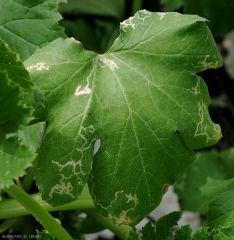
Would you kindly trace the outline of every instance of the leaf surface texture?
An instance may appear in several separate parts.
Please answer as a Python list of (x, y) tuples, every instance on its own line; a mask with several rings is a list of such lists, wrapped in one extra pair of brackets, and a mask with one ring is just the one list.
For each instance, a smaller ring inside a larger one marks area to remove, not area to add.
[[(73, 39), (56, 40), (37, 52), (25, 62), (35, 85), (41, 89), (45, 96), (47, 130), (43, 139), (36, 165), (37, 180), (44, 199), (53, 205), (65, 204), (77, 199), (87, 181), (94, 202), (104, 215), (109, 216), (117, 224), (136, 224), (159, 204), (164, 191), (172, 184), (180, 178), (195, 158), (192, 150), (212, 145), (220, 139), (220, 127), (212, 122), (208, 113), (209, 97), (206, 84), (195, 74), (208, 68), (217, 68), (223, 63), (203, 18), (172, 13), (153, 13), (143, 10), (136, 13), (136, 15), (121, 23), (120, 34), (108, 52), (102, 55), (84, 50), (81, 43)], [(98, 138), (101, 143), (100, 147), (94, 158), (94, 144)]]

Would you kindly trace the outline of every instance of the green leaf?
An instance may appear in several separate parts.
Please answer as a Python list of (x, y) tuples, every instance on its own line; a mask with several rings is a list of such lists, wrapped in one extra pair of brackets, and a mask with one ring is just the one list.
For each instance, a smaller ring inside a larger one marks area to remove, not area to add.
[(187, 225), (183, 226), (175, 232), (174, 240), (191, 240), (211, 240), (213, 239), (212, 235), (213, 236), (211, 232), (208, 232), (208, 228), (202, 228), (198, 229), (192, 236), (192, 230), (190, 226), (191, 225)]
[(196, 1), (190, 0), (184, 0), (184, 13), (189, 14), (197, 14), (200, 16), (207, 18), (209, 21), (209, 26), (213, 33), (224, 34), (234, 29), (233, 13), (234, 11), (234, 1), (232, 0), (224, 0), (226, 1), (215, 0), (209, 1), (211, 0), (200, 0)]
[(227, 179), (233, 176), (233, 166), (234, 166), (232, 157), (233, 150), (228, 150), (220, 153), (214, 150), (213, 151), (198, 153), (197, 155), (197, 159), (191, 166), (184, 176), (175, 186), (175, 192), (179, 195), (180, 206), (182, 210), (193, 211), (198, 211), (203, 203), (203, 198), (200, 189), (206, 182), (208, 177), (213, 178), (218, 180), (222, 180)]
[(9, 77), (14, 83), (19, 85), (21, 87), (30, 91), (33, 86), (28, 73), (23, 64), (20, 60), (18, 54), (12, 51), (6, 43), (1, 39), (0, 40), (0, 71), (7, 71)]
[[(220, 157), (222, 161), (223, 169), (221, 169), (225, 172), (226, 176), (226, 179), (229, 179), (234, 177), (233, 170), (234, 172), (234, 157), (233, 159), (234, 152), (234, 148), (232, 147), (229, 148), (221, 152), (220, 153)], [(220, 165), (219, 167), (221, 167)]]
[[(92, 58), (98, 55), (87, 51), (84, 51), (81, 44), (72, 39), (63, 40), (59, 39), (49, 45), (42, 50), (36, 52), (30, 60), (32, 64), (28, 69), (32, 75), (35, 83), (43, 92), (45, 96), (45, 106), (47, 110), (46, 120), (48, 121), (46, 132), (41, 145), (35, 170), (37, 177), (37, 182), (43, 195), (41, 197), (53, 205), (61, 205), (75, 200), (82, 190), (88, 179), (92, 164), (93, 158), (93, 144), (97, 138), (93, 125), (93, 119), (88, 108), (90, 95), (81, 93), (89, 93), (90, 90), (89, 85), (83, 88), (90, 81), (91, 85), (93, 71), (91, 71), (93, 67)], [(38, 59), (43, 59), (44, 64)], [(61, 72), (61, 65), (64, 70)], [(43, 69), (38, 70), (38, 66)], [(50, 82), (45, 80), (50, 78)], [(48, 178), (46, 182), (44, 177)]]
[(31, 152), (36, 152), (40, 145), (40, 138), (39, 133), (42, 133), (44, 123), (38, 123), (33, 125), (27, 126), (23, 126), (18, 130), (16, 134), (7, 134), (11, 136), (15, 136), (21, 139), (24, 145), (28, 146)]
[[(173, 227), (177, 225), (177, 223), (181, 217), (182, 216), (182, 212), (172, 212), (162, 217), (156, 222), (155, 226), (152, 226), (151, 222), (148, 222), (142, 229), (142, 235), (141, 239), (144, 240), (149, 240), (153, 239), (162, 240), (171, 239), (172, 234), (173, 230)], [(179, 234), (178, 232), (178, 236), (182, 236), (184, 237), (185, 235), (181, 230)], [(179, 238), (181, 239), (185, 239), (187, 238)], [(190, 238), (188, 239), (189, 240), (190, 240)]]
[(209, 204), (209, 210), (207, 216), (207, 222), (209, 227), (215, 228), (219, 228), (220, 226), (224, 227), (228, 227), (231, 222), (234, 222), (234, 190), (230, 190), (221, 194), (213, 201)]
[(226, 227), (221, 227), (219, 230), (218, 234), (214, 235), (213, 240), (221, 240), (219, 239), (226, 240), (234, 240), (234, 222), (232, 222)]
[(29, 147), (23, 144), (20, 138), (13, 137), (7, 138), (7, 137), (0, 129), (0, 166), (1, 164), (0, 173), (0, 188), (8, 187), (13, 184), (12, 178), (13, 179), (17, 179), (25, 174), (25, 169), (30, 166), (31, 166), (34, 159), (35, 159), (36, 155), (35, 153), (30, 151)]
[(61, 3), (65, 3), (68, 1), (66, 0), (48, 0), (49, 3), (53, 5), (57, 5)]
[[(207, 110), (210, 101), (206, 86), (202, 79), (194, 75), (199, 71), (220, 66), (222, 62), (210, 32), (206, 26), (205, 20), (196, 16), (189, 16), (172, 13), (153, 13), (143, 10), (121, 24), (120, 35), (108, 52), (101, 56), (84, 50), (81, 44), (73, 39), (56, 40), (37, 52), (25, 62), (35, 85), (41, 89), (45, 96), (47, 129), (43, 139), (35, 169), (38, 183), (43, 199), (54, 205), (64, 204), (76, 200), (89, 177), (89, 188), (96, 205), (104, 215), (109, 216), (117, 224), (136, 224), (160, 203), (164, 188), (178, 180), (194, 160), (193, 149), (209, 146), (217, 142), (220, 137), (220, 127), (211, 121)], [(101, 146), (93, 161), (93, 149), (96, 139), (100, 139)]]
[(39, 146), (39, 134), (42, 130), (43, 123), (39, 123), (27, 127), (23, 126), (19, 129), (16, 133), (6, 134), (0, 130), (0, 165), (2, 166), (0, 169), (0, 189), (5, 187), (9, 188), (8, 187), (13, 184), (13, 179), (17, 179), (25, 175), (25, 169), (31, 166), (37, 155), (36, 153), (35, 153)]
[(0, 13), (1, 11), (0, 20), (0, 35), (3, 40), (7, 42), (12, 50), (19, 53), (21, 60), (27, 59), (37, 48), (41, 48), (50, 42), (60, 37), (65, 38), (62, 28), (57, 23), (61, 18), (57, 11), (57, 6), (53, 4), (60, 2), (58, 0), (54, 1), (42, 0), (33, 1), (23, 0), (1, 0)]
[(23, 64), (19, 59), (16, 53), (12, 52), (4, 42), (0, 39), (0, 94), (0, 128), (2, 128), (4, 132), (11, 132), (16, 130), (21, 125), (26, 125), (32, 118), (32, 109), (26, 106), (26, 103), (23, 98), (23, 92), (26, 92), (32, 98), (32, 84), (28, 73)]
[(227, 180), (218, 180), (210, 178), (208, 178), (206, 184), (200, 188), (202, 197), (203, 197), (203, 204), (202, 208), (207, 208), (209, 203), (213, 201), (217, 196), (224, 192), (234, 189), (234, 178)]
[(213, 240), (213, 239), (212, 235), (213, 236), (212, 232), (208, 232), (208, 228), (206, 227), (198, 229), (194, 234), (193, 233), (192, 240)]
[(179, 229), (176, 232), (174, 238), (174, 240), (191, 240), (192, 230), (190, 226), (191, 225), (187, 225), (183, 226)]
[[(207, 57), (202, 54), (201, 43), (196, 42), (211, 33), (203, 34), (207, 29), (204, 23), (197, 24), (198, 18), (164, 13), (150, 15), (142, 12), (138, 14), (143, 14), (144, 24), (138, 19), (139, 15), (122, 23), (120, 36), (106, 55), (108, 65), (115, 70), (105, 68), (97, 75), (97, 79), (108, 79), (108, 85), (99, 80), (95, 85), (102, 92), (98, 95), (106, 97), (96, 97), (99, 109), (103, 109), (101, 115), (102, 128), (105, 134), (101, 136), (101, 147), (95, 158), (89, 184), (95, 203), (106, 215), (113, 216), (117, 224), (126, 223), (130, 224), (139, 221), (143, 210), (139, 202), (144, 202), (145, 214), (153, 210), (160, 203), (159, 195), (165, 184), (171, 184), (178, 179), (193, 160), (193, 153), (187, 149), (194, 149), (211, 144), (213, 136), (218, 139), (219, 130), (216, 125), (211, 124), (205, 105), (208, 101), (206, 87), (201, 79), (189, 74), (192, 81), (187, 80), (185, 69), (192, 72), (201, 70), (212, 65), (208, 64), (200, 65)], [(213, 49), (210, 53), (214, 58), (212, 62), (218, 63), (219, 55)], [(203, 40), (209, 47), (214, 46), (212, 38), (207, 42)], [(191, 35), (196, 32), (201, 38)], [(107, 98), (107, 92), (113, 93)], [(110, 82), (111, 77), (113, 81), (113, 87)], [(108, 136), (108, 143), (104, 142)], [(189, 25), (181, 24), (182, 21)], [(104, 92), (107, 86), (109, 90)], [(200, 48), (195, 47), (198, 43)], [(210, 128), (210, 132), (206, 131)]]
[(185, 0), (161, 0), (161, 3), (163, 3), (167, 6), (168, 10), (173, 11), (178, 9), (183, 5), (184, 1)]
[(1, 39), (0, 42), (0, 103), (0, 160), (1, 167), (0, 172), (0, 188), (8, 187), (13, 184), (12, 180), (21, 177), (25, 174), (25, 169), (31, 165), (36, 156), (35, 152), (39, 145), (39, 131), (41, 131), (41, 124), (35, 125), (28, 127), (25, 126), (32, 120), (32, 108), (26, 106), (28, 102), (25, 102), (24, 96), (33, 99), (32, 93), (33, 85), (31, 82), (29, 75), (23, 64), (19, 59), (17, 54), (11, 51), (5, 43)]
[(170, 239), (170, 238), (172, 234), (172, 228), (177, 225), (177, 223), (180, 219), (182, 215), (182, 212), (172, 212), (160, 218), (156, 223), (156, 230), (155, 239), (160, 240)]
[(145, 240), (143, 239), (138, 235), (140, 234), (137, 234), (136, 228), (133, 227), (129, 233), (126, 240)]
[(156, 230), (154, 225), (153, 227), (151, 222), (148, 222), (142, 229), (142, 235), (141, 239), (144, 240), (156, 239)]
[(6, 73), (7, 72), (1, 72), (0, 70), (0, 103), (1, 101), (0, 110), (0, 129), (4, 130), (4, 132), (8, 132), (15, 131), (20, 124), (26, 124), (30, 119), (26, 116), (30, 113), (29, 109), (24, 108), (20, 103), (19, 105), (19, 87), (11, 81)]
[[(168, 239), (181, 240), (213, 240), (212, 236), (217, 233), (212, 232), (208, 232), (208, 228), (201, 228), (192, 235), (192, 230), (190, 226), (190, 225), (181, 226), (179, 229), (172, 228), (176, 225), (180, 218), (182, 214), (182, 212), (173, 212), (166, 215), (159, 219), (155, 226), (152, 226), (150, 222), (147, 223), (142, 229), (142, 235), (141, 239), (144, 240), (160, 239), (164, 240)], [(135, 235), (135, 238), (131, 238), (134, 239), (139, 235)], [(134, 233), (134, 231), (131, 232)]]
[[(219, 190), (214, 188), (212, 191), (214, 194), (209, 195), (209, 189), (204, 188), (204, 194), (202, 194), (203, 188), (202, 186), (206, 184), (208, 178), (212, 178), (218, 180), (222, 180), (229, 179), (234, 177), (233, 168), (234, 161), (233, 157), (233, 153), (234, 149), (231, 148), (222, 152), (218, 152), (214, 150), (207, 152), (198, 153), (196, 161), (193, 163), (184, 176), (179, 182), (175, 184), (174, 190), (178, 194), (181, 208), (183, 210), (191, 211), (206, 210), (206, 206), (212, 198)], [(222, 189), (221, 182), (220, 181), (220, 186)], [(209, 188), (212, 186), (208, 185), (207, 187)], [(193, 180), (196, 179), (196, 181)]]

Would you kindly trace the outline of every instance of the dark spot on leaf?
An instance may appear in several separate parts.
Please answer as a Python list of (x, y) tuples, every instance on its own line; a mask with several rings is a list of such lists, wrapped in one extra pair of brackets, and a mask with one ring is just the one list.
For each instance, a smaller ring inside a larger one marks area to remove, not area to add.
[(180, 134), (179, 130), (176, 130), (175, 133), (180, 136)]
[(168, 191), (169, 187), (169, 185), (165, 184), (163, 187), (163, 194), (164, 194)]

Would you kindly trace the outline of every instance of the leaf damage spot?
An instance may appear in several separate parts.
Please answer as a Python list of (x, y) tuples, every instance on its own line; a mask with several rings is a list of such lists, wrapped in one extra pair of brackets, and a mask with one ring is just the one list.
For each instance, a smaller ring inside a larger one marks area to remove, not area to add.
[(93, 181), (94, 177), (95, 176), (91, 175), (90, 180), (92, 182), (93, 186), (94, 187), (90, 188), (91, 193), (93, 198), (94, 203), (107, 211), (108, 208), (112, 207), (113, 204), (117, 201), (118, 197), (119, 197), (123, 194), (123, 190), (118, 191), (115, 193), (115, 197), (110, 203), (107, 207), (102, 206), (102, 204), (98, 202), (95, 195), (93, 189), (94, 191), (95, 186)]
[(195, 131), (194, 137), (202, 136), (206, 136), (207, 140), (205, 141), (208, 142), (216, 138), (216, 136), (212, 136), (212, 138), (208, 132), (207, 127), (208, 129), (208, 123), (210, 123), (214, 125), (214, 131), (219, 134), (217, 135), (220, 137), (219, 125), (213, 124), (211, 120), (208, 112), (207, 107), (204, 103), (203, 101), (199, 102), (198, 101), (198, 105), (200, 121), (197, 126), (196, 129), (196, 133)]
[(81, 161), (83, 157), (83, 152), (89, 149), (94, 141), (96, 141), (97, 137), (96, 136), (89, 142), (82, 132), (82, 131), (87, 132), (94, 133), (95, 129), (94, 129), (93, 125), (89, 125), (91, 126), (85, 127), (81, 126), (79, 133), (79, 136), (84, 140), (84, 144), (80, 147), (82, 148), (77, 148), (77, 151), (82, 153), (82, 154)]
[(104, 57), (100, 57), (100, 61), (103, 63), (104, 63), (105, 66), (101, 66), (100, 64), (101, 67), (105, 67), (106, 66), (110, 68), (111, 71), (112, 69), (112, 71), (116, 69), (120, 69), (119, 68), (116, 63), (112, 60), (108, 59)]
[(36, 65), (32, 65), (27, 68), (27, 69), (29, 72), (33, 69), (35, 69), (39, 71), (44, 70), (42, 69), (47, 70), (49, 70), (49, 66), (47, 67), (45, 67), (45, 62), (40, 62), (42, 63), (37, 63)]
[(71, 39), (76, 43), (79, 44), (81, 44), (81, 42), (72, 37)]
[(78, 161), (71, 160), (64, 164), (62, 164), (57, 161), (52, 160), (52, 163), (58, 166), (59, 167), (59, 171), (63, 173), (66, 172), (67, 177), (63, 174), (60, 174), (61, 176), (60, 182), (54, 186), (51, 190), (49, 194), (50, 198), (48, 200), (52, 199), (53, 195), (54, 192), (61, 195), (64, 194), (70, 195), (73, 199), (75, 197), (71, 192), (73, 191), (73, 187), (70, 181), (66, 182), (74, 176), (78, 179), (77, 185), (84, 185), (81, 178), (80, 179), (81, 175), (84, 176), (90, 172), (84, 172), (82, 168), (83, 167), (82, 163), (83, 155), (84, 157), (84, 152), (89, 149), (94, 141), (96, 141), (96, 136), (90, 141), (86, 138), (83, 132), (95, 133), (94, 132), (95, 130), (92, 124), (91, 126), (85, 127), (81, 126), (78, 133), (79, 137), (84, 140), (84, 142), (81, 147), (76, 149), (80, 153), (80, 159), (78, 159)]
[(158, 12), (157, 14), (159, 15), (159, 19), (160, 21), (164, 18), (166, 14), (169, 14), (166, 12)]
[[(136, 195), (135, 193), (134, 196), (131, 192), (130, 194), (126, 194), (124, 195), (127, 199), (127, 203), (129, 203), (129, 205), (132, 201), (134, 206), (126, 210), (122, 210), (119, 216), (120, 217), (117, 217), (109, 215), (110, 218), (114, 218), (116, 223), (118, 226), (124, 224), (124, 225), (128, 225), (132, 223), (132, 219), (130, 217), (128, 213), (131, 211), (135, 211), (134, 210), (136, 206), (139, 202), (139, 200)], [(115, 193), (115, 198), (107, 208), (111, 207), (112, 206), (114, 202), (116, 202), (118, 197), (121, 197), (122, 193), (123, 195), (123, 191), (119, 191)], [(120, 193), (121, 195), (119, 195)]]
[(49, 194), (49, 195), (51, 199), (54, 192), (61, 195), (65, 194), (69, 195), (73, 198), (75, 198), (75, 197), (71, 192), (73, 191), (73, 187), (71, 183), (72, 182), (67, 182), (67, 184), (63, 181), (65, 177), (64, 176), (63, 174), (62, 176), (62, 180), (61, 178), (60, 184), (56, 184), (51, 190)]
[(77, 96), (85, 94), (90, 94), (91, 92), (91, 90), (87, 85), (81, 90), (80, 91), (81, 85), (78, 85), (75, 91), (74, 95)]
[(207, 107), (206, 106), (203, 102), (202, 100), (202, 102), (198, 102), (198, 106), (199, 112), (200, 122), (198, 123), (194, 137), (197, 137), (203, 135), (207, 137), (207, 142), (211, 139), (207, 131), (207, 125), (205, 123), (205, 115), (207, 111)]
[(86, 82), (87, 80), (87, 83), (85, 87), (81, 90), (79, 89), (81, 89), (81, 85), (79, 84), (76, 88), (74, 94), (76, 96), (78, 96), (86, 94), (90, 94), (92, 90), (89, 88), (90, 80), (91, 77), (94, 71), (94, 61), (93, 63), (93, 67), (91, 71), (90, 72), (89, 77), (88, 75)]
[(125, 211), (123, 210), (120, 215), (120, 217), (116, 219), (116, 222), (118, 226), (123, 225), (121, 224), (127, 225), (131, 223), (132, 221), (131, 220), (127, 215), (127, 211)]
[[(150, 14), (152, 13), (146, 10), (142, 10), (138, 11), (133, 17), (131, 17), (128, 19), (122, 22), (121, 23), (120, 25), (122, 30), (125, 32), (127, 32), (126, 28), (128, 27), (132, 27), (130, 28), (134, 29), (136, 28), (138, 24), (143, 24), (146, 18), (150, 16), (148, 15), (152, 15)], [(134, 20), (136, 20), (138, 21), (134, 23)], [(140, 23), (139, 21), (140, 19)]]
[(180, 134), (179, 130), (175, 130), (175, 133), (180, 136)]
[(193, 93), (196, 95), (200, 93), (200, 79), (198, 79), (196, 86), (192, 88)]
[[(119, 218), (114, 217), (117, 225), (118, 225), (118, 226), (123, 224), (127, 225), (131, 224), (132, 220), (131, 219), (127, 214), (129, 213), (127, 212), (134, 211), (136, 206), (138, 205), (139, 201), (139, 200), (136, 195), (135, 193), (134, 196), (131, 192), (130, 194), (125, 194), (126, 199), (127, 197), (127, 202), (126, 202), (127, 204), (133, 202), (133, 206), (126, 210), (122, 210), (120, 214), (120, 217)], [(115, 202), (117, 199), (116, 197)], [(123, 191), (120, 192), (123, 193)], [(117, 195), (116, 196), (117, 198)]]
[(135, 193), (133, 197), (132, 193), (129, 194), (127, 195), (126, 193), (125, 196), (126, 196), (128, 200), (127, 203), (130, 203), (128, 202), (133, 201), (135, 204), (136, 206), (139, 202), (139, 201)]
[(169, 185), (165, 184), (163, 187), (163, 195), (168, 191), (169, 187)]
[(208, 60), (207, 60), (210, 56), (211, 55), (206, 55), (203, 61), (198, 62), (198, 64), (204, 67), (204, 69), (208, 69), (217, 68), (219, 65), (218, 61), (214, 62), (208, 62)]
[(192, 91), (191, 89), (187, 89), (187, 90), (192, 92), (192, 93), (196, 95), (199, 94), (200, 94), (200, 79), (198, 79), (198, 80), (195, 87), (192, 87)]
[[(93, 185), (93, 186), (89, 188), (95, 204), (95, 205), (101, 207), (103, 210), (104, 208), (106, 212), (109, 212), (109, 218), (114, 219), (115, 223), (118, 225), (126, 224), (127, 225), (131, 223), (132, 221), (128, 213), (131, 211), (133, 211), (134, 213), (135, 208), (139, 202), (139, 200), (135, 193), (134, 196), (132, 193), (126, 194), (125, 195), (123, 189), (116, 192), (115, 191), (115, 195), (112, 201), (107, 206), (103, 206), (97, 199), (94, 193), (94, 191), (95, 185), (93, 181), (95, 177), (91, 174), (90, 181)], [(126, 204), (123, 205), (128, 208), (126, 210), (122, 210), (119, 216), (119, 217), (110, 213), (109, 209), (115, 209), (118, 204), (119, 206), (119, 201), (121, 201), (122, 199)], [(128, 198), (127, 199), (127, 200), (124, 199)]]
[(59, 166), (60, 167), (59, 171), (61, 171), (66, 167), (70, 165), (73, 167), (73, 171), (75, 171), (75, 168), (78, 164), (78, 166), (82, 167), (82, 164), (80, 159), (78, 162), (76, 162), (73, 160), (70, 161), (65, 164), (60, 164), (59, 162), (52, 160), (52, 164), (53, 163)]

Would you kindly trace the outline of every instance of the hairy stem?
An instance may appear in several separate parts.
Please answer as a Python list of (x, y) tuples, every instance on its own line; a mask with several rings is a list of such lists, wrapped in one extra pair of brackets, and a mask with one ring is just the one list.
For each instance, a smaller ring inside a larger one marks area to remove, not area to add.
[(68, 240), (72, 240), (72, 238), (60, 224), (36, 201), (26, 193), (19, 187), (17, 185), (13, 185), (8, 188), (4, 189), (6, 192), (14, 198), (23, 206), (41, 223), (44, 228), (48, 230), (51, 235), (59, 240), (64, 240), (64, 239)]

